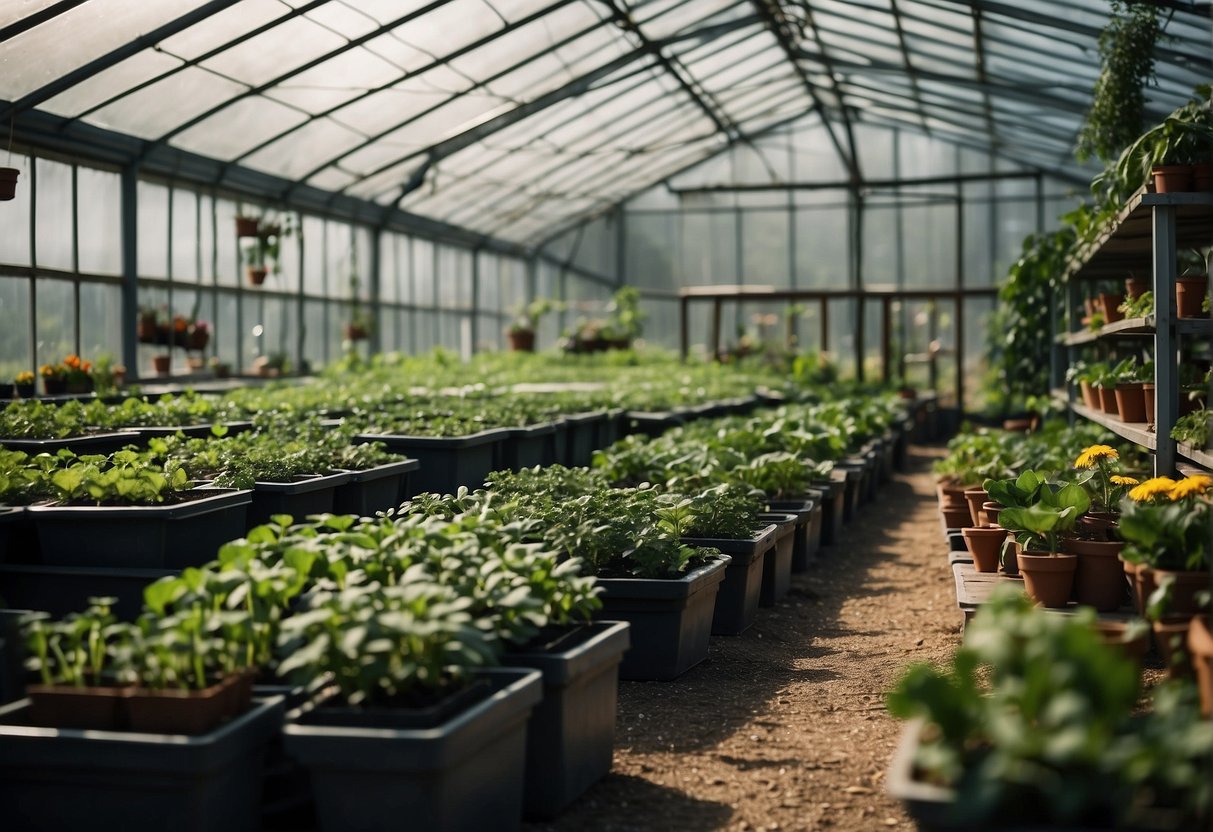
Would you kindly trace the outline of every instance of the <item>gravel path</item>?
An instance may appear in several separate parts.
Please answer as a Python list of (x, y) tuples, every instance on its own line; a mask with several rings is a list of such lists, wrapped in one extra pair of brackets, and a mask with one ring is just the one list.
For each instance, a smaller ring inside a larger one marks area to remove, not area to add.
[(946, 560), (929, 461), (939, 453), (931, 448), (913, 448), (909, 473), (898, 474), (806, 574), (794, 577), (791, 593), (777, 608), (761, 610), (756, 624), (740, 638), (713, 637), (708, 660), (672, 683), (621, 682), (614, 770), (554, 823), (525, 825), (532, 832), (587, 830), (838, 830), (913, 829), (913, 824), (884, 790), (884, 775), (901, 727), (883, 711), (882, 696), (909, 661), (945, 662), (958, 644), (961, 621)]

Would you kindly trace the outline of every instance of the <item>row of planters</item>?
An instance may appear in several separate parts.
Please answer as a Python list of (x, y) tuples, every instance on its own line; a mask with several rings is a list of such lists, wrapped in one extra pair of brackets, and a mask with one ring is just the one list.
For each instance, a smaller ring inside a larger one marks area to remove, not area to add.
[[(1102, 412), (1127, 423), (1155, 423), (1156, 397), (1154, 379), (1154, 365), (1152, 361), (1138, 362), (1135, 356), (1130, 356), (1116, 363), (1104, 362), (1085, 363), (1080, 361), (1072, 365), (1068, 372), (1069, 381), (1077, 383), (1084, 405), (1097, 412)], [(1209, 374), (1192, 371), (1191, 365), (1185, 365), (1180, 385), (1179, 415), (1193, 422), (1209, 418), (1205, 406), (1209, 384)]]
[[(143, 819), (170, 828), (201, 830), (309, 827), (311, 812), (322, 830), (395, 828), (406, 817), (425, 829), (515, 828), (524, 810), (539, 816), (555, 814), (610, 768), (617, 665), (630, 640), (626, 623), (588, 623), (601, 604), (593, 577), (583, 575), (582, 562), (544, 546), (533, 524), (500, 521), (486, 511), (443, 519), (414, 513), (370, 519), (328, 515), (298, 526), (284, 516), (219, 549), (218, 560), (148, 586), (142, 613), (131, 623), (116, 617), (107, 599), (57, 622), (34, 614), (23, 621), (29, 663), (38, 675), (26, 698), (0, 709), (0, 801), (19, 818), (36, 818), (45, 830), (118, 825), (136, 805)], [(259, 812), (267, 751), (278, 799)]]
[[(960, 437), (953, 442), (953, 454), (940, 468), (951, 469), (955, 479), (940, 481), (941, 510), (947, 524), (964, 523), (959, 532), (978, 572), (1002, 572), (1007, 579), (1022, 580), (1027, 597), (1042, 606), (1057, 609), (1085, 607), (1110, 615), (1099, 620), (1100, 631), (1141, 660), (1147, 648), (1149, 628), (1137, 616), (1151, 620), (1157, 647), (1172, 676), (1199, 677), (1205, 713), (1213, 712), (1213, 639), (1209, 634), (1209, 598), (1211, 555), (1208, 533), (1213, 517), (1210, 500), (1213, 477), (1194, 475), (1179, 479), (1134, 475), (1139, 466), (1111, 445), (1096, 442), (1076, 452), (1071, 462), (1062, 466), (1056, 452), (1073, 452), (1073, 441), (1090, 437), (1049, 429), (1043, 437), (1032, 440), (986, 435)], [(999, 470), (1009, 458), (999, 454), (1051, 441), (1057, 451), (1037, 457), (1038, 466), (1018, 472)], [(974, 460), (983, 457), (996, 472), (979, 486), (963, 484), (960, 470), (980, 471)]]

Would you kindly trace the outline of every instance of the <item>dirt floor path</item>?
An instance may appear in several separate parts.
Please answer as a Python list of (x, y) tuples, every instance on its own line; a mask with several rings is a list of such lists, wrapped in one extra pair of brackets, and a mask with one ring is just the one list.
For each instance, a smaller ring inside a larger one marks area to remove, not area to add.
[(901, 728), (883, 709), (883, 695), (910, 661), (945, 662), (959, 643), (961, 621), (947, 564), (929, 461), (938, 451), (914, 447), (909, 473), (899, 474), (822, 555), (808, 573), (794, 577), (790, 595), (775, 608), (761, 610), (756, 624), (740, 638), (713, 637), (708, 660), (672, 683), (621, 682), (614, 770), (554, 823), (525, 825), (530, 832), (589, 830), (841, 830), (914, 829), (913, 823), (884, 791), (884, 776)]

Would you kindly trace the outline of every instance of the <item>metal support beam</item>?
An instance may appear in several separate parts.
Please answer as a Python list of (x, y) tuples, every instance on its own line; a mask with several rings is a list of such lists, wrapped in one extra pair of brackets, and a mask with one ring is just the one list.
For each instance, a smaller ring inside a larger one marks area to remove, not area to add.
[(1155, 431), (1157, 438), (1154, 470), (1155, 476), (1173, 476), (1176, 471), (1176, 446), (1170, 435), (1178, 416), (1178, 386), (1177, 346), (1174, 322), (1176, 313), (1175, 293), (1174, 289), (1177, 265), (1175, 207), (1159, 205), (1154, 207), (1152, 220), (1155, 333), (1154, 343), (1156, 398)]
[(138, 314), (138, 169), (134, 164), (122, 170), (120, 183), (121, 195), (120, 208), (121, 214), (122, 288), (121, 292), (122, 362), (128, 369), (128, 373), (133, 380), (139, 377), (137, 330)]
[(910, 53), (900, 11), (897, 0), (889, 0), (896, 33), (906, 75), (909, 80), (917, 113), (923, 130), (927, 135), (931, 135), (931, 131), (923, 103), (922, 95), (916, 71), (910, 59)]

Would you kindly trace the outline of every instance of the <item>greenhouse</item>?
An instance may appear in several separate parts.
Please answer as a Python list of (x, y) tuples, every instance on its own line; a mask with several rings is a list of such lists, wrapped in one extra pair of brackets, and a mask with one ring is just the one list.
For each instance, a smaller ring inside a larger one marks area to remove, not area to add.
[(167, 829), (195, 832), (371, 832), (375, 830), (1114, 830), (1213, 832), (1213, 333), (1208, 276), (1213, 257), (1213, 3), (1182, 0), (8, 0), (0, 5), (0, 829), (17, 831)]

